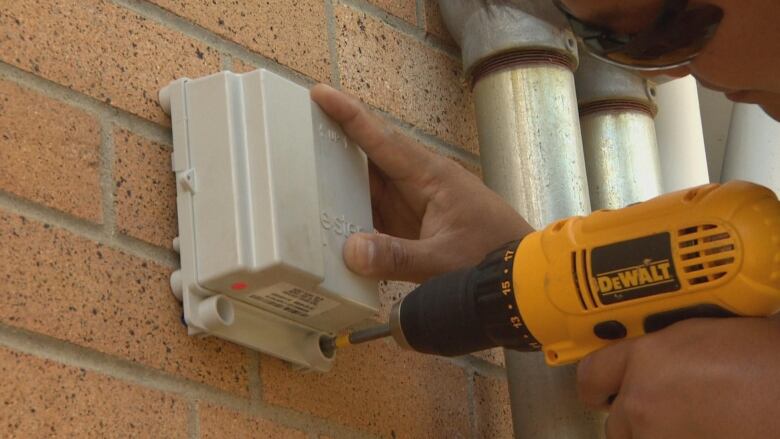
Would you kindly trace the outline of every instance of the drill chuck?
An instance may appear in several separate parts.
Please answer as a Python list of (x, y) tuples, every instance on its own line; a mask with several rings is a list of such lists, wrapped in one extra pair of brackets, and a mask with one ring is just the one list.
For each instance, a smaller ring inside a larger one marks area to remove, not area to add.
[(514, 241), (489, 254), (481, 264), (475, 267), (441, 275), (422, 284), (392, 308), (390, 320), (391, 334), (398, 344), (406, 348), (421, 352), (445, 356), (456, 356), (499, 346), (526, 351), (540, 350), (540, 346), (522, 322), (522, 318), (516, 306), (512, 268), (515, 252), (520, 242)]

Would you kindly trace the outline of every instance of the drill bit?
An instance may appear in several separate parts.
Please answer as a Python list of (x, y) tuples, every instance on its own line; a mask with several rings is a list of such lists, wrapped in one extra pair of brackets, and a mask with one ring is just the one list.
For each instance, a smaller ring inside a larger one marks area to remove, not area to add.
[(323, 339), (320, 346), (323, 352), (328, 356), (332, 356), (336, 349), (342, 348), (371, 341), (390, 336), (391, 330), (389, 323), (364, 329), (356, 331), (340, 336)]

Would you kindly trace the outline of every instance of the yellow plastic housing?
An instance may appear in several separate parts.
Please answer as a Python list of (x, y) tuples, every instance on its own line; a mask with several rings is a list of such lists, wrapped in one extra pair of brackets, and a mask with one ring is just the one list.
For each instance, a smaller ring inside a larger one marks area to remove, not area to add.
[[(514, 289), (517, 305), (528, 328), (543, 347), (548, 365), (558, 365), (575, 361), (611, 342), (596, 336), (593, 328), (601, 322), (616, 321), (626, 328), (626, 339), (645, 334), (644, 323), (647, 316), (697, 305), (715, 305), (740, 316), (768, 316), (780, 311), (780, 203), (774, 193), (765, 187), (746, 182), (734, 181), (722, 185), (712, 184), (668, 194), (615, 211), (601, 210), (589, 216), (564, 219), (526, 237), (519, 246), (513, 269)], [(612, 264), (614, 269), (599, 272), (596, 267)], [(643, 260), (638, 265), (629, 261), (638, 258)], [(606, 264), (603, 255), (611, 252)]]

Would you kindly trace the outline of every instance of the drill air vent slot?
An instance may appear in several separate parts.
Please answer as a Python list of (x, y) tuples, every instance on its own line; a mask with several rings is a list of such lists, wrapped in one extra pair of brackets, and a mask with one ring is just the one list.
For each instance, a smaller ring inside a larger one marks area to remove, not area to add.
[(577, 293), (579, 300), (583, 310), (587, 310), (588, 308), (583, 295), (577, 271), (577, 261), (576, 252), (571, 252), (571, 265), (573, 280)]
[[(579, 252), (571, 252), (571, 258), (573, 279), (580, 302), (584, 311), (593, 308), (598, 308), (599, 304), (592, 290), (590, 282), (587, 257), (587, 250), (583, 250)], [(582, 292), (587, 290), (587, 295)]]
[(698, 285), (717, 280), (729, 274), (736, 259), (736, 244), (730, 233), (720, 226), (712, 224), (705, 224), (681, 229), (677, 233), (677, 246), (680, 259), (682, 263), (681, 277), (690, 285)]

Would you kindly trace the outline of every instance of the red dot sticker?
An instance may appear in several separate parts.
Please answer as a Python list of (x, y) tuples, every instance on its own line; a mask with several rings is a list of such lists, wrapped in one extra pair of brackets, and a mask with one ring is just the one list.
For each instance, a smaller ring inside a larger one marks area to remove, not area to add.
[(244, 282), (239, 282), (236, 282), (231, 285), (231, 289), (237, 291), (246, 289), (248, 286), (248, 284)]

